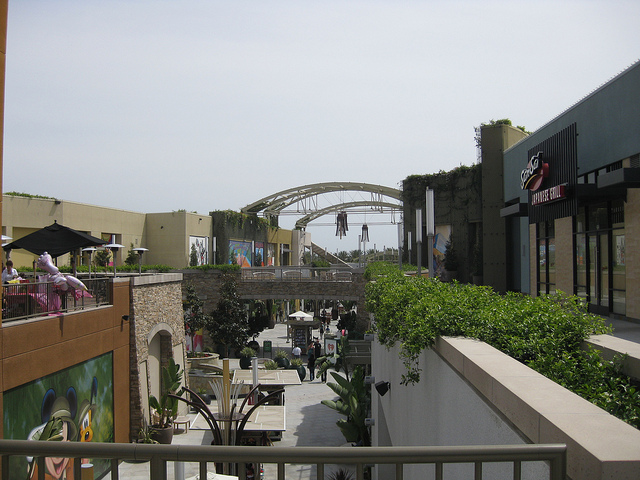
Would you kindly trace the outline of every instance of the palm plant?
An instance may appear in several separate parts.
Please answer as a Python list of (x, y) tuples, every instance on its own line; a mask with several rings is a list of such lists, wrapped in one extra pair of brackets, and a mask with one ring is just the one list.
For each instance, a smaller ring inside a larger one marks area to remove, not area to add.
[(153, 426), (162, 428), (166, 428), (172, 426), (172, 420), (176, 417), (178, 408), (178, 401), (169, 395), (176, 394), (180, 388), (183, 373), (179, 365), (176, 364), (173, 358), (169, 358), (169, 365), (162, 370), (162, 393), (159, 400), (153, 395), (149, 397), (149, 406), (156, 411), (158, 417), (158, 421), (154, 423), (152, 418)]
[(340, 397), (336, 400), (322, 400), (321, 403), (335, 410), (346, 417), (346, 419), (341, 419), (336, 422), (347, 442), (355, 442), (360, 445), (367, 446), (371, 446), (371, 438), (369, 428), (364, 422), (367, 417), (369, 412), (371, 401), (370, 390), (364, 382), (364, 374), (361, 366), (357, 366), (354, 370), (351, 380), (349, 380), (337, 373), (333, 372), (331, 374), (337, 383), (330, 382), (326, 384)]

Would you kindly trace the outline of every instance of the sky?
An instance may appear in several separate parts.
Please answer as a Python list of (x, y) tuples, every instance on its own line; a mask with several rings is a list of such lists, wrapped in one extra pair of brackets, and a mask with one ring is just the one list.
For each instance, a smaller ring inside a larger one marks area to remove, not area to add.
[[(236, 210), (276, 192), (307, 184), (338, 181), (371, 183), (397, 188), (408, 175), (433, 173), (477, 162), (473, 127), (505, 117), (533, 132), (640, 58), (640, 3), (636, 0), (515, 0), (385, 1), (99, 0), (10, 0), (9, 5), (6, 74), (3, 189), (140, 212)], [(332, 251), (356, 249), (359, 223), (368, 222), (371, 244), (397, 247), (397, 230), (388, 217), (352, 215), (349, 234), (340, 240), (335, 235), (334, 217), (326, 216), (307, 228), (314, 242)], [(281, 226), (290, 228), (296, 218), (284, 217)]]

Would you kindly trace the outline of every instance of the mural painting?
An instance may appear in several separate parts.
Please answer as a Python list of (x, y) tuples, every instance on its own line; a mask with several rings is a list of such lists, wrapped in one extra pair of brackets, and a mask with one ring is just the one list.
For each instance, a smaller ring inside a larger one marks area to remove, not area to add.
[(236, 264), (242, 267), (252, 267), (252, 242), (229, 240), (229, 264)]
[[(114, 430), (112, 353), (108, 353), (26, 384), (4, 392), (4, 438), (36, 440), (45, 440), (59, 434), (63, 441), (94, 442), (113, 442)], [(44, 478), (48, 480), (73, 479), (74, 459), (58, 458), (45, 458), (45, 473)], [(38, 478), (38, 469), (36, 463), (32, 457), (11, 456), (10, 461), (10, 479)], [(109, 462), (105, 460), (80, 459), (82, 463), (93, 463), (95, 477), (99, 478), (109, 470)]]
[(255, 249), (254, 266), (258, 267), (258, 266), (262, 267), (265, 266), (264, 247), (264, 243), (262, 242), (255, 242)]
[(274, 266), (275, 264), (275, 257), (276, 245), (272, 243), (268, 243), (267, 248), (267, 265), (270, 266)]
[(193, 266), (206, 265), (209, 263), (208, 256), (208, 237), (189, 236), (189, 250), (190, 252), (195, 250), (197, 258), (197, 265)]

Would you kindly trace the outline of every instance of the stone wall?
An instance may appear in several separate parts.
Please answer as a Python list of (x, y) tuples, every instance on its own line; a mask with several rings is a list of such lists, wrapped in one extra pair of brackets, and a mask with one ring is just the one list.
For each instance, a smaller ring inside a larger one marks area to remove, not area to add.
[(173, 273), (149, 276), (131, 277), (130, 343), (131, 387), (131, 418), (130, 425), (132, 438), (136, 438), (147, 414), (146, 411), (148, 404), (147, 394), (151, 389), (150, 381), (146, 366), (149, 359), (149, 343), (156, 334), (160, 334), (161, 353), (160, 366), (166, 366), (169, 358), (179, 351), (180, 358), (173, 359), (183, 367), (186, 363), (183, 346), (185, 337), (182, 302), (182, 275)]

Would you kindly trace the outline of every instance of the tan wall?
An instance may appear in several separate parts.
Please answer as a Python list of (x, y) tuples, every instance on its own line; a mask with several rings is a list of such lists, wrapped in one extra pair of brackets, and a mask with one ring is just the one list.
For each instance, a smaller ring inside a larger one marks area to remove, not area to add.
[(530, 250), (529, 261), (530, 283), (530, 295), (536, 298), (537, 294), (537, 268), (536, 261), (537, 263), (536, 246), (536, 224), (529, 224), (529, 240)]
[(556, 282), (556, 289), (568, 294), (573, 294), (573, 237), (573, 227), (572, 216), (555, 220), (555, 260)]
[(273, 243), (277, 245), (277, 250), (275, 253), (275, 266), (281, 266), (282, 262), (280, 250), (280, 244), (284, 244), (289, 245), (289, 248), (291, 248), (292, 240), (292, 231), (283, 229), (269, 229), (268, 236), (268, 242)]
[(640, 283), (640, 189), (628, 189), (627, 194), (627, 201), (625, 204), (625, 244), (626, 276), (626, 316), (635, 319), (640, 319), (640, 299), (637, 294)]
[[(107, 239), (110, 234), (116, 234), (116, 242), (126, 246), (118, 252), (116, 259), (117, 265), (122, 263), (132, 245), (136, 247), (142, 246), (145, 221), (145, 214), (129, 211), (90, 205), (67, 201), (57, 201), (53, 199), (40, 199), (3, 195), (2, 213), (2, 223), (5, 234), (16, 240), (26, 235), (56, 222), (71, 228), (88, 233), (93, 236)], [(23, 250), (13, 250), (10, 255), (16, 267), (29, 267), (37, 256)], [(64, 255), (58, 258), (58, 265), (69, 265), (69, 255)]]
[[(209, 216), (186, 212), (170, 212), (168, 213), (157, 213), (147, 214), (146, 233), (147, 249), (145, 263), (152, 264), (161, 263), (177, 268), (183, 268), (189, 265), (190, 244), (189, 236), (202, 236), (211, 238), (212, 218)], [(211, 255), (212, 247), (210, 243), (209, 247)]]
[[(2, 214), (3, 233), (16, 240), (55, 222), (106, 240), (112, 235), (116, 235), (116, 242), (126, 247), (117, 252), (116, 265), (121, 265), (132, 247), (143, 247), (150, 250), (144, 254), (142, 262), (146, 264), (164, 264), (176, 268), (188, 267), (190, 249), (189, 236), (203, 236), (211, 238), (212, 217), (186, 212), (176, 212), (148, 214), (53, 199), (41, 199), (3, 195)], [(36, 256), (23, 250), (14, 250), (10, 254), (15, 266), (30, 269)], [(58, 257), (58, 265), (68, 265), (70, 261), (69, 255)]]
[(519, 129), (506, 125), (482, 126), (481, 132), (482, 144), (482, 245), (483, 267), (483, 284), (492, 286), (496, 290), (502, 292), (507, 291), (507, 278), (505, 274), (507, 270), (507, 253), (505, 219), (500, 216), (500, 209), (504, 207), (503, 180), (503, 152), (515, 143), (527, 135)]
[(129, 281), (120, 281), (113, 285), (113, 305), (89, 310), (19, 322), (4, 323), (0, 329), (1, 391), (5, 391), (30, 382), (109, 352), (113, 352), (114, 400), (114, 433), (116, 442), (129, 442), (129, 323), (121, 317), (129, 313)]

